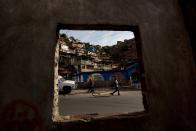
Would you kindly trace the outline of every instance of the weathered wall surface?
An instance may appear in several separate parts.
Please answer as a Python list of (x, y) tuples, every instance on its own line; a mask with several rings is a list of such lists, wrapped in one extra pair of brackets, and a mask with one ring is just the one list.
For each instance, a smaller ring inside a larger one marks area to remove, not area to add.
[(50, 130), (52, 123), (52, 112), (54, 84), (54, 58), (56, 38), (55, 34), (57, 23), (72, 24), (100, 24), (123, 25), (139, 25), (142, 45), (142, 49), (148, 95), (150, 110), (146, 115), (134, 117), (128, 117), (98, 120), (87, 123), (80, 122), (76, 123), (63, 124), (59, 123), (55, 129), (68, 130), (109, 130), (113, 129), (124, 130), (165, 130), (196, 130), (195, 121), (196, 123), (195, 86), (196, 76), (195, 65), (188, 35), (184, 25), (180, 7), (179, 6), (177, 0), (98, 0), (49, 0), (29, 1), (23, 0), (19, 1), (15, 0), (0, 0), (0, 28), (1, 26), (0, 35), (0, 88), (1, 86), (0, 95), (0, 119), (1, 123), (0, 130), (10, 130), (22, 129), (35, 130)]
[(190, 37), (192, 49), (194, 53), (194, 57), (196, 61), (196, 38), (194, 37), (196, 33), (196, 24), (195, 26), (196, 20), (196, 1), (192, 0), (179, 0), (179, 1), (182, 11), (184, 18), (184, 22), (188, 31)]

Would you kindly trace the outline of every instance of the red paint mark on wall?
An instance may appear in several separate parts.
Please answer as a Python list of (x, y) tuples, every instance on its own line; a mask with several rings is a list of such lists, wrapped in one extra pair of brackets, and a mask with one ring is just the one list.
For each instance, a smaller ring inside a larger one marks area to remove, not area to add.
[(37, 108), (33, 105), (25, 101), (21, 100), (16, 100), (6, 105), (4, 109), (2, 110), (0, 118), (1, 118), (1, 123), (3, 131), (43, 131), (43, 127), (41, 117)]

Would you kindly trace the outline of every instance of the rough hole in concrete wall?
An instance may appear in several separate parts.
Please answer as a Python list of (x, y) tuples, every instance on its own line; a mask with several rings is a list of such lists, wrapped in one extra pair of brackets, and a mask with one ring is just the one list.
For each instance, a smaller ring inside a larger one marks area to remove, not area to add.
[(88, 120), (105, 117), (128, 114), (135, 112), (140, 112), (148, 110), (144, 77), (144, 72), (142, 60), (141, 42), (139, 36), (139, 30), (138, 26), (127, 26), (93, 25), (67, 25), (59, 24), (57, 27), (57, 40), (55, 60), (55, 74), (54, 97), (53, 120), (58, 121)]

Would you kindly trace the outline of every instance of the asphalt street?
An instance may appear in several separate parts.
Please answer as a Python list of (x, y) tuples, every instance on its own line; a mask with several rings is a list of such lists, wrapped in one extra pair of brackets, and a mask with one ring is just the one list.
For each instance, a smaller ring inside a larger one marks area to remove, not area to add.
[(112, 91), (100, 91), (96, 93), (93, 97), (91, 93), (85, 93), (86, 91), (82, 93), (71, 94), (69, 95), (59, 95), (59, 109), (60, 115), (75, 115), (84, 114), (103, 113), (128, 113), (142, 111), (144, 110), (142, 102), (142, 98), (141, 91), (121, 91), (121, 95), (119, 97), (116, 93), (114, 96), (110, 95), (110, 92)]

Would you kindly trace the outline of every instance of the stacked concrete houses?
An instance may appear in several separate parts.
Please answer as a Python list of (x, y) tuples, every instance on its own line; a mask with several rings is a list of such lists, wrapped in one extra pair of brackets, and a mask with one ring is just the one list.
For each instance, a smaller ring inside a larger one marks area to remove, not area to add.
[[(73, 79), (79, 82), (83, 81), (81, 79), (76, 77), (79, 73), (86, 72), (105, 71), (119, 69), (129, 65), (133, 60), (137, 59), (137, 57), (136, 44), (134, 39), (126, 40), (122, 41), (118, 41), (117, 44), (109, 48), (111, 49), (113, 54), (109, 53), (102, 49), (104, 47), (91, 45), (89, 43), (85, 43), (78, 40), (72, 41), (71, 44), (66, 43), (61, 37), (60, 37), (58, 41), (59, 49), (59, 66), (58, 71), (60, 76), (61, 75), (68, 79)], [(121, 51), (120, 55), (116, 56), (117, 58), (116, 60), (115, 57), (115, 51), (118, 55), (119, 53), (119, 48)], [(88, 44), (88, 49), (87, 47)]]

